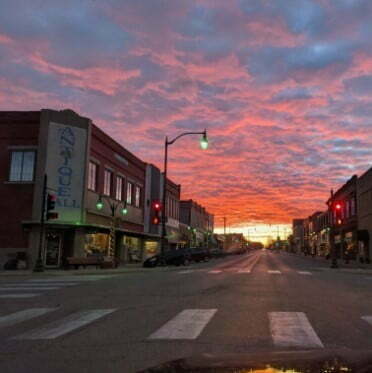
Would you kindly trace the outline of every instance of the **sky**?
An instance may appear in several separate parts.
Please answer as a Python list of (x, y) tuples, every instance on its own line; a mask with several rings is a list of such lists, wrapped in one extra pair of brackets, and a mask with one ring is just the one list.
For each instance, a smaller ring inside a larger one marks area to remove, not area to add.
[(323, 210), (331, 188), (337, 189), (354, 174), (361, 174), (371, 167), (372, 143), (372, 0), (158, 0), (1, 0), (0, 5), (0, 110), (71, 109), (91, 119), (126, 148), (145, 161), (162, 167), (165, 136), (174, 137), (185, 131), (208, 131), (210, 146), (206, 152), (199, 149), (197, 135), (182, 138), (169, 148), (169, 176), (182, 186), (182, 197), (195, 199), (215, 215), (216, 226), (221, 227), (225, 215), (230, 229), (275, 225), (287, 227), (293, 218), (306, 217), (318, 210)]

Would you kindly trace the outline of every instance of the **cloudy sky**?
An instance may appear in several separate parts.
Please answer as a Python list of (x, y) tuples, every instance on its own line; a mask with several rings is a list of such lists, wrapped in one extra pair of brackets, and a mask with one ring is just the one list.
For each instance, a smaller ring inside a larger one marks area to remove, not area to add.
[(372, 144), (372, 0), (43, 0), (1, 0), (0, 5), (0, 110), (37, 110), (41, 108), (70, 109), (90, 118), (123, 145), (144, 160), (162, 166), (164, 135), (175, 136), (184, 131), (208, 129), (211, 146), (206, 153), (198, 149), (198, 138), (188, 137), (182, 139), (170, 148), (170, 177), (182, 185), (183, 197), (196, 199), (216, 215), (216, 225), (222, 225), (222, 216), (226, 215), (230, 224), (289, 223), (293, 217), (305, 217), (316, 210), (323, 209), (331, 188), (337, 188), (354, 174), (361, 174), (371, 166)]

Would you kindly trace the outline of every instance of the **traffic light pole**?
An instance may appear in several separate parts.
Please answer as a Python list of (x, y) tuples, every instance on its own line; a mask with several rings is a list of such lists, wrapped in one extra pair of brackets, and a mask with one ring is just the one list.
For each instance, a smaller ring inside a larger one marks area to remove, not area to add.
[(164, 255), (166, 243), (166, 196), (167, 188), (166, 190), (167, 174), (168, 150), (169, 143), (168, 141), (168, 137), (166, 137), (165, 142), (164, 164), (163, 183), (162, 203), (161, 228), (161, 250), (159, 254)]
[(43, 260), (43, 246), (45, 219), (45, 205), (47, 190), (47, 176), (45, 173), (44, 177), (43, 186), (42, 199), (41, 208), (40, 229), (39, 241), (38, 258), (35, 264), (35, 266), (33, 270), (35, 272), (42, 272), (44, 271)]
[(161, 247), (160, 252), (162, 256), (165, 251), (166, 243), (167, 245), (166, 232), (166, 223), (167, 219), (166, 212), (166, 197), (167, 191), (166, 187), (167, 181), (167, 174), (168, 152), (168, 146), (171, 145), (180, 138), (189, 135), (203, 135), (203, 139), (206, 143), (206, 147), (208, 144), (207, 135), (207, 131), (206, 130), (199, 132), (185, 132), (179, 135), (173, 139), (169, 141), (167, 136), (165, 139), (164, 167), (163, 178), (163, 184), (162, 207), (162, 216), (161, 223), (162, 221), (161, 238)]

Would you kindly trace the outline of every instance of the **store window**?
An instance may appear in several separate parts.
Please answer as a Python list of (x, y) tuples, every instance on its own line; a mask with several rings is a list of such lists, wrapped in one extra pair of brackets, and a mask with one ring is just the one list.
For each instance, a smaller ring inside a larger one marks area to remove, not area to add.
[(132, 203), (133, 184), (130, 182), (128, 182), (127, 185), (127, 198), (126, 200), (127, 204), (131, 205)]
[(144, 244), (144, 260), (157, 254), (159, 249), (159, 243), (156, 241), (145, 241)]
[(98, 167), (97, 164), (93, 163), (94, 162), (89, 162), (88, 177), (88, 189), (93, 190), (91, 191), (96, 191), (97, 187), (97, 171)]
[(103, 193), (108, 196), (112, 195), (111, 194), (112, 175), (112, 173), (111, 171), (106, 169), (104, 173), (104, 189)]
[(10, 172), (9, 177), (9, 181), (23, 182), (26, 181), (34, 181), (34, 171), (35, 167), (36, 151), (12, 151), (11, 156)]
[(120, 201), (122, 201), (123, 197), (123, 178), (119, 176), (116, 179), (116, 199)]
[(124, 236), (123, 238), (123, 242), (125, 250), (127, 254), (127, 261), (130, 263), (134, 263), (141, 262), (142, 260), (142, 241), (140, 238), (134, 237)]
[(85, 252), (87, 256), (100, 255), (104, 256), (107, 255), (109, 246), (109, 235), (104, 233), (93, 233), (91, 234), (86, 234), (85, 237), (85, 247), (84, 245)]
[(141, 188), (138, 186), (136, 186), (135, 189), (135, 207), (139, 208), (140, 207), (141, 193)]

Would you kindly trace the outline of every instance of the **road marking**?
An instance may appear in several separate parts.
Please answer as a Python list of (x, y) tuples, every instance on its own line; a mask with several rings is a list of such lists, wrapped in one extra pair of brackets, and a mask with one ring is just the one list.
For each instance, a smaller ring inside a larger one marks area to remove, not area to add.
[(58, 308), (30, 308), (32, 309), (28, 309), (10, 314), (9, 315), (0, 317), (0, 327), (6, 327), (14, 325), (18, 323), (38, 317), (52, 311), (56, 310)]
[(368, 322), (371, 326), (372, 324), (372, 316), (363, 316), (361, 317), (364, 321)]
[(192, 273), (196, 270), (186, 270), (177, 272), (179, 274), (187, 274)]
[(69, 286), (74, 286), (79, 284), (77, 283), (68, 283), (62, 282), (64, 283), (59, 282), (55, 283), (47, 282), (49, 283), (29, 283), (22, 282), (18, 283), (2, 283), (0, 286), (11, 287), (28, 287), (26, 288), (37, 286), (43, 287), (56, 286), (62, 287)]
[(148, 337), (150, 339), (196, 339), (200, 334), (217, 311), (217, 309), (188, 309), (184, 310), (164, 325), (154, 333)]
[(66, 334), (72, 331), (90, 323), (102, 317), (115, 311), (117, 309), (96, 309), (98, 310), (84, 311), (78, 312), (68, 316), (60, 320), (55, 321), (44, 327), (32, 330), (23, 334), (13, 337), (12, 339), (24, 340), (25, 339), (29, 340), (40, 339), (54, 339), (58, 337)]
[(312, 275), (312, 273), (308, 271), (297, 271), (298, 274), (303, 275)]
[(238, 273), (251, 273), (251, 271), (246, 269), (241, 269), (236, 272)]
[(268, 270), (268, 273), (271, 274), (281, 274), (282, 272), (278, 270)]
[(305, 314), (301, 312), (269, 312), (270, 328), (274, 344), (280, 347), (297, 347), (318, 348), (322, 348), (324, 347), (322, 343), (309, 322)]
[(19, 293), (17, 294), (0, 294), (0, 299), (15, 298), (29, 298), (39, 296), (42, 294), (28, 293)]
[(54, 278), (36, 279), (32, 279), (27, 281), (30, 282), (77, 282), (75, 281), (82, 282), (96, 281), (100, 280), (114, 277), (116, 275), (108, 275), (92, 276), (82, 275), (80, 276), (71, 276), (63, 278)]
[(47, 287), (45, 286), (41, 287), (37, 286), (33, 286), (31, 287), (0, 287), (0, 291), (19, 290), (56, 290), (61, 288), (59, 287)]
[(214, 274), (218, 274), (223, 272), (220, 270), (212, 270), (207, 273)]

